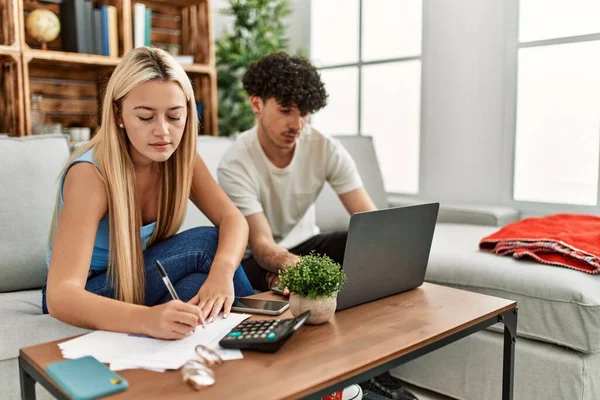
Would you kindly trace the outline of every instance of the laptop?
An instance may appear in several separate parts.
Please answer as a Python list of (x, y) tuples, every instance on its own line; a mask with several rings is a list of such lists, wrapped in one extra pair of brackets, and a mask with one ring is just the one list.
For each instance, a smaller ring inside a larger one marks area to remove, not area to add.
[(423, 284), (440, 203), (429, 203), (357, 213), (351, 216), (343, 263), (343, 268), (347, 276), (347, 281), (338, 295), (336, 310), (341, 310), (419, 287)]

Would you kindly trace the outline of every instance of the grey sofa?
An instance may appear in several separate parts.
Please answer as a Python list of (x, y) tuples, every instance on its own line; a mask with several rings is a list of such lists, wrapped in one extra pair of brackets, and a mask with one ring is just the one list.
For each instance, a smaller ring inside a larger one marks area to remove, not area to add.
[[(0, 240), (0, 349), (0, 399), (20, 399), (17, 357), (20, 348), (79, 334), (87, 331), (61, 323), (48, 315), (42, 315), (41, 304), (41, 288), (47, 272), (45, 264), (48, 232), (56, 194), (56, 181), (62, 166), (69, 154), (66, 138), (62, 136), (36, 136), (17, 139), (0, 135)], [(368, 144), (358, 159), (363, 176), (374, 178), (365, 180), (367, 189), (373, 192), (374, 200), (379, 207), (386, 207), (386, 199), (377, 164), (370, 162), (376, 157), (369, 140), (348, 138), (347, 147), (356, 151)], [(323, 230), (343, 229), (347, 227), (348, 217), (331, 189), (326, 187), (319, 199), (318, 218)], [(198, 149), (214, 176), (222, 155), (231, 143), (230, 139), (215, 137), (199, 137)], [(208, 220), (191, 202), (181, 230), (197, 226), (210, 225)], [(37, 385), (39, 399), (50, 395)]]
[[(440, 211), (427, 274), (428, 281), (518, 300), (520, 312), (516, 354), (515, 399), (595, 399), (600, 397), (600, 389), (595, 382), (600, 375), (600, 289), (598, 278), (574, 271), (515, 261), (477, 252), (477, 241), (501, 225), (517, 219), (519, 214), (507, 208), (465, 207), (442, 204)], [(68, 153), (65, 137), (41, 137), (18, 139), (0, 137), (0, 298), (0, 399), (19, 399), (17, 358), (19, 348), (77, 334), (85, 331), (61, 323), (49, 316), (41, 314), (41, 285), (46, 275), (45, 258), (47, 233), (54, 202), (56, 178)], [(497, 328), (492, 328), (423, 357), (394, 370), (394, 374), (411, 383), (451, 397), (477, 400), (500, 398), (502, 337)], [(339, 137), (355, 159), (366, 187), (378, 207), (388, 206), (371, 139), (363, 137)], [(349, 218), (332, 190), (327, 185), (317, 202), (317, 221), (324, 231), (346, 228)], [(231, 143), (230, 139), (201, 137), (197, 148), (214, 175), (218, 161)], [(182, 229), (210, 224), (201, 213), (191, 206)]]

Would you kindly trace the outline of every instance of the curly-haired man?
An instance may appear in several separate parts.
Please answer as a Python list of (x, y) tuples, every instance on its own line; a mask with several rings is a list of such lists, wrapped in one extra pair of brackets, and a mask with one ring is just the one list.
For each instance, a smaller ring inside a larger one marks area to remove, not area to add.
[(318, 131), (307, 123), (309, 115), (323, 108), (327, 101), (327, 94), (318, 72), (307, 60), (282, 53), (276, 53), (264, 57), (250, 66), (242, 80), (256, 118), (256, 126), (239, 135), (220, 163), (218, 170), (218, 182), (245, 216), (250, 228), (249, 242), (252, 255), (241, 263), (253, 286), (259, 290), (267, 290), (277, 284), (277, 271), (298, 261), (298, 256), (314, 251), (327, 255), (341, 264), (345, 249), (347, 232), (321, 234), (316, 224), (313, 204), (326, 181), (333, 187), (347, 211), (353, 213), (376, 209), (364, 188), (354, 162), (343, 146), (334, 138)]

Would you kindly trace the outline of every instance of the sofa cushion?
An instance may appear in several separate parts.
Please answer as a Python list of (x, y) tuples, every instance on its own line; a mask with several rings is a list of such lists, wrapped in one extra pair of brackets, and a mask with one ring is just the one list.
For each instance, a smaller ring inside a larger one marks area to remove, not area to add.
[[(454, 399), (501, 399), (502, 386), (503, 350), (503, 335), (488, 331), (481, 331), (420, 357), (392, 370), (392, 375), (412, 384), (440, 393)], [(514, 365), (514, 399), (529, 400), (596, 400), (600, 398), (600, 354), (583, 354), (558, 346), (527, 339), (520, 339), (516, 341)]]
[(426, 277), (427, 281), (487, 294), (517, 301), (519, 310), (518, 327), (518, 335), (565, 346), (584, 352), (594, 353), (600, 351), (600, 276), (594, 276), (570, 269), (545, 265), (529, 261), (517, 260), (510, 257), (502, 257), (479, 251), (478, 244), (480, 239), (494, 232), (498, 228), (469, 225), (437, 223)]
[[(438, 223), (470, 224), (488, 226), (503, 226), (509, 223), (515, 222), (521, 219), (520, 212), (514, 208), (503, 206), (479, 205), (441, 202), (437, 220)], [(431, 199), (427, 200), (399, 195), (394, 195), (389, 197), (389, 202), (391, 206), (404, 206), (421, 203), (436, 201)]]
[[(354, 160), (362, 180), (365, 189), (375, 204), (379, 208), (388, 208), (387, 196), (385, 191), (379, 166), (373, 143), (373, 138), (368, 136), (348, 135), (335, 136), (347, 150)], [(315, 203), (317, 224), (323, 232), (346, 231), (348, 228), (350, 216), (339, 199), (338, 195), (334, 191), (329, 184), (325, 184), (323, 189)]]
[(515, 222), (520, 219), (520, 212), (510, 207), (496, 206), (481, 206), (444, 203), (440, 205), (440, 209), (437, 222), (469, 224), (491, 226), (503, 226), (509, 223)]
[[(222, 157), (232, 143), (233, 139), (224, 137), (204, 136), (198, 136), (197, 149), (212, 175), (215, 180), (217, 179), (216, 171)], [(192, 228), (200, 226), (212, 226), (210, 220), (189, 200), (185, 218), (179, 232)]]
[(41, 307), (41, 290), (28, 290), (10, 293), (0, 293), (0, 335), (0, 361), (16, 357), (20, 348), (26, 347), (84, 333), (89, 331), (65, 324), (48, 315), (43, 315)]
[(2, 170), (0, 177), (0, 257), (0, 292), (20, 290), (41, 287), (47, 272), (45, 261), (48, 245), (48, 234), (56, 196), (57, 178), (69, 154), (67, 139), (63, 136), (34, 136), (21, 138), (0, 137), (0, 163)]

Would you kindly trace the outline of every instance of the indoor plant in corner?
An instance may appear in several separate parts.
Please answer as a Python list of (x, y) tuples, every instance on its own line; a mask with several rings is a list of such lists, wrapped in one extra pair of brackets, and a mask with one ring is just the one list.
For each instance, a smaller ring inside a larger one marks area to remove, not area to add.
[(286, 269), (279, 271), (280, 280), (279, 287), (288, 289), (290, 293), (289, 305), (291, 313), (296, 317), (308, 310), (312, 313), (306, 321), (307, 324), (321, 324), (327, 322), (335, 312), (337, 301), (337, 294), (347, 279), (345, 274), (340, 265), (325, 255), (320, 255), (312, 252), (308, 255), (299, 257), (299, 262), (295, 265), (286, 265)]

